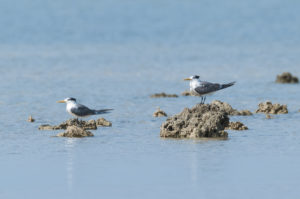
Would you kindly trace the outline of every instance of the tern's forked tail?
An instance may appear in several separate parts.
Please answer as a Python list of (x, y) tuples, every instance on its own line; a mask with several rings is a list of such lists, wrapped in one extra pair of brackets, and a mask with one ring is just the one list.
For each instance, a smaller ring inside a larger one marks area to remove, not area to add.
[(95, 110), (95, 114), (103, 114), (108, 113), (114, 109), (102, 109), (100, 110)]
[(223, 89), (231, 86), (235, 84), (235, 82), (229, 82), (231, 83), (223, 84), (221, 85), (220, 89)]

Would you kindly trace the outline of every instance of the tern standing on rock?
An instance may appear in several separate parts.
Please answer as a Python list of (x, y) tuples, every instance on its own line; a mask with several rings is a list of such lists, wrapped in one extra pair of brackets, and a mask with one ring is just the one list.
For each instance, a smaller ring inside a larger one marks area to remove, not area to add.
[(183, 79), (186, 81), (190, 81), (190, 90), (192, 94), (197, 96), (201, 96), (201, 103), (199, 104), (204, 104), (207, 95), (211, 94), (217, 91), (231, 86), (235, 84), (235, 82), (233, 82), (225, 84), (212, 83), (200, 80), (200, 76), (196, 75), (194, 75), (189, 78)]
[(93, 115), (109, 113), (109, 112), (114, 109), (106, 109), (96, 110), (90, 109), (87, 107), (83, 105), (76, 103), (76, 99), (74, 98), (66, 98), (66, 99), (58, 101), (56, 102), (59, 103), (66, 103), (66, 111), (77, 118), (80, 117), (85, 117)]

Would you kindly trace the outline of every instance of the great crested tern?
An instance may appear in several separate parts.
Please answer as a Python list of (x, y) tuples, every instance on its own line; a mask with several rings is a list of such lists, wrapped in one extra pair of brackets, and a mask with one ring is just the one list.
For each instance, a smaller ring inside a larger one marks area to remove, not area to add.
[(66, 103), (66, 111), (70, 114), (76, 117), (76, 118), (81, 117), (85, 117), (93, 115), (109, 113), (109, 112), (114, 109), (106, 109), (94, 110), (87, 107), (81, 104), (79, 104), (77, 103), (75, 98), (70, 97), (63, 100), (57, 101), (57, 103)]
[(212, 83), (200, 80), (200, 76), (196, 75), (194, 75), (189, 78), (183, 79), (186, 81), (190, 81), (190, 90), (192, 94), (197, 96), (201, 96), (201, 103), (199, 104), (204, 104), (207, 95), (211, 94), (217, 91), (231, 86), (235, 84), (235, 82), (232, 82), (225, 84)]

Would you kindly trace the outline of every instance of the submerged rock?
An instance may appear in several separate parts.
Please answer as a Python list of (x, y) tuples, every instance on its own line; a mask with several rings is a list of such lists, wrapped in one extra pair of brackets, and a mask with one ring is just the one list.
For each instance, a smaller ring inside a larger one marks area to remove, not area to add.
[(292, 75), (292, 74), (288, 72), (285, 72), (280, 75), (277, 75), (276, 82), (277, 83), (298, 83), (299, 81), (297, 77), (293, 76)]
[(103, 118), (100, 118), (96, 120), (97, 121), (93, 120), (86, 121), (75, 119), (70, 119), (58, 125), (56, 125), (52, 126), (48, 124), (42, 125), (39, 126), (39, 130), (55, 130), (66, 129), (70, 126), (75, 126), (80, 127), (86, 130), (96, 130), (97, 128), (97, 126), (112, 126), (112, 123), (108, 121)]
[(43, 124), (45, 125), (41, 125), (37, 128), (40, 130), (57, 130), (59, 129), (54, 129), (54, 126), (52, 126), (48, 124)]
[(29, 122), (35, 122), (35, 119), (30, 115), (28, 119), (26, 120)]
[(240, 112), (239, 110), (237, 115), (246, 116), (253, 115), (253, 113), (251, 111), (247, 110), (240, 110)]
[(219, 107), (219, 109), (225, 112), (229, 115), (234, 116), (238, 115), (241, 116), (248, 116), (254, 114), (248, 110), (243, 110), (239, 111), (235, 109), (232, 108), (232, 106), (225, 102), (217, 101), (219, 100), (215, 100), (210, 104), (213, 104)]
[(65, 132), (63, 132), (56, 135), (59, 137), (72, 137), (70, 138), (74, 137), (77, 138), (86, 137), (95, 136), (89, 131), (87, 131), (81, 127), (75, 126), (68, 126)]
[(108, 121), (103, 118), (100, 118), (96, 120), (96, 125), (99, 126), (109, 127), (113, 125), (112, 124), (110, 121)]
[(181, 95), (184, 96), (192, 96), (192, 93), (191, 92), (187, 90), (187, 91), (182, 92)]
[(233, 130), (248, 130), (248, 127), (246, 126), (242, 123), (238, 121), (236, 122), (230, 122), (228, 126), (227, 125), (226, 129)]
[(167, 115), (164, 111), (159, 108), (153, 113), (153, 117), (166, 117)]
[(259, 113), (274, 114), (287, 114), (288, 112), (287, 105), (273, 104), (271, 103), (273, 102), (267, 101), (265, 102), (263, 102), (258, 105), (258, 110), (257, 108), (256, 113), (257, 113), (261, 112)]
[(167, 94), (163, 92), (161, 93), (157, 93), (150, 96), (151, 98), (155, 98), (170, 97), (175, 97), (175, 98), (179, 96), (175, 94)]
[(272, 119), (273, 117), (268, 114), (264, 115), (266, 116), (266, 119)]
[(225, 111), (220, 109), (217, 105), (212, 103), (213, 104), (198, 104), (190, 109), (186, 108), (180, 113), (169, 118), (161, 125), (160, 130), (160, 136), (167, 138), (197, 138), (204, 137), (225, 138), (229, 135), (224, 131), (225, 127), (229, 125), (229, 119), (228, 115)]

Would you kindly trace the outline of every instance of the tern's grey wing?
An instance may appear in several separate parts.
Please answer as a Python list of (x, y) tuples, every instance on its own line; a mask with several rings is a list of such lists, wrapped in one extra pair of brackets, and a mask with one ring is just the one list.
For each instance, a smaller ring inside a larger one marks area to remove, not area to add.
[(79, 104), (77, 104), (77, 106), (71, 109), (71, 112), (76, 115), (79, 116), (84, 117), (82, 116), (94, 115), (95, 113), (95, 111), (90, 109), (87, 107), (83, 105)]
[(200, 95), (204, 95), (209, 93), (214, 92), (218, 90), (220, 90), (220, 84), (207, 82), (201, 82), (200, 86), (195, 88), (194, 90)]

